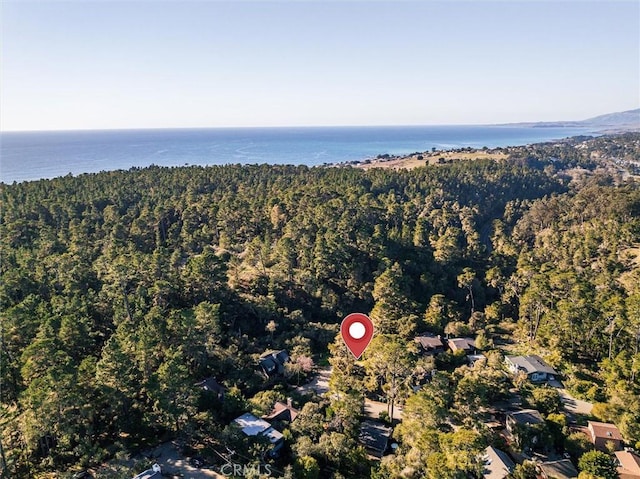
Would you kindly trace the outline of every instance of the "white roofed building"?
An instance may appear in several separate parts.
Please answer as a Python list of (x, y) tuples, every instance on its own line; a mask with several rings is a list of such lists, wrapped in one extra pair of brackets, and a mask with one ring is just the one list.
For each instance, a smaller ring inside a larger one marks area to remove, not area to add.
[(284, 438), (282, 433), (272, 427), (271, 424), (263, 419), (261, 419), (250, 413), (246, 413), (233, 420), (240, 428), (245, 435), (252, 436), (262, 435), (268, 438), (273, 447), (272, 453), (276, 453), (282, 446), (284, 442)]

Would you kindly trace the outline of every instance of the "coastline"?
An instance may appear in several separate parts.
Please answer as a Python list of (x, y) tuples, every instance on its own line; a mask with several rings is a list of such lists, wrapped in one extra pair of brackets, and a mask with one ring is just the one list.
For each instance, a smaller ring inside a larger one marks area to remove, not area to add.
[(84, 132), (79, 137), (73, 132), (54, 133), (50, 132), (2, 136), (2, 163), (0, 182), (7, 184), (100, 172), (144, 168), (154, 165), (164, 167), (224, 165), (229, 164), (262, 164), (305, 165), (309, 167), (352, 166), (366, 169), (374, 167), (399, 168), (411, 168), (427, 164), (485, 157), (487, 152), (497, 159), (503, 158), (499, 151), (509, 148), (561, 140), (572, 136), (598, 134), (592, 130), (558, 129), (553, 131), (529, 128), (473, 127), (451, 127), (334, 128), (324, 129), (282, 129), (262, 130), (255, 136), (257, 130), (212, 130)]

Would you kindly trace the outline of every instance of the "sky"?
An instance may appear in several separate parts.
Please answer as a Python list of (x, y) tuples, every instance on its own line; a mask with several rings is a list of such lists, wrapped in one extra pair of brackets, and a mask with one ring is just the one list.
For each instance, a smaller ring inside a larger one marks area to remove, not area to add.
[(640, 1), (539, 0), (533, 1), (372, 1), (304, 0), (278, 1), (47, 1), (3, 0), (1, 5), (0, 130), (34, 130), (272, 126), (403, 125), (484, 124), (529, 121), (576, 120), (640, 107)]

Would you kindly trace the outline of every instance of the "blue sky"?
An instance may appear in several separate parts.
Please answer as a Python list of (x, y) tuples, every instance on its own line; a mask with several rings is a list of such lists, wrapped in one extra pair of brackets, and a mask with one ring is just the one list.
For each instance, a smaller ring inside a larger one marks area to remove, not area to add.
[(637, 108), (640, 104), (640, 1), (392, 1), (297, 1), (71, 2), (5, 0), (2, 5), (1, 130), (324, 125), (394, 125), (473, 124), (546, 120), (581, 119), (609, 112)]

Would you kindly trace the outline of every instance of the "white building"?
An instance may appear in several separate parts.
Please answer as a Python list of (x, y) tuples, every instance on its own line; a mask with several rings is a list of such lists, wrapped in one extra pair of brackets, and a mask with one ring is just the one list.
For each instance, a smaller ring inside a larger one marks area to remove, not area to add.
[(267, 437), (272, 445), (272, 454), (276, 453), (284, 444), (283, 434), (272, 427), (271, 424), (264, 420), (257, 417), (250, 413), (246, 413), (233, 420), (240, 428), (245, 435), (250, 436), (254, 436), (261, 435)]

